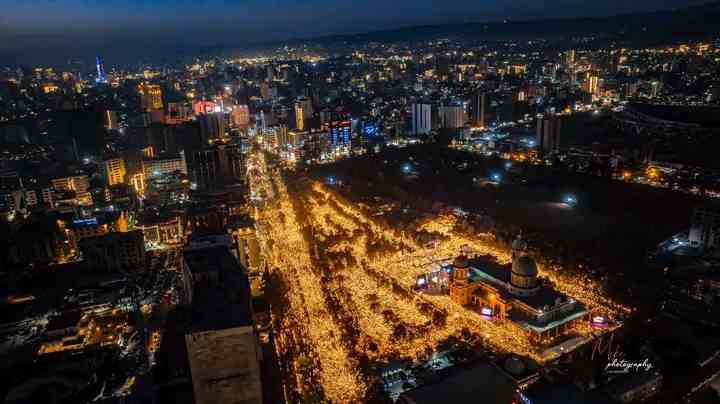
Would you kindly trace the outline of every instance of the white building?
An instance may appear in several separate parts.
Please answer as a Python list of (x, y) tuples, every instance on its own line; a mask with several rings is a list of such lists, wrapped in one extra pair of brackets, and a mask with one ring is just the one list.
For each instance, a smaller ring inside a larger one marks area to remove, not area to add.
[(413, 104), (412, 109), (412, 134), (417, 135), (426, 135), (430, 133), (432, 128), (431, 121), (431, 105), (427, 104)]
[(142, 165), (144, 177), (146, 179), (159, 175), (172, 173), (176, 171), (179, 171), (186, 175), (188, 174), (186, 159), (183, 151), (181, 151), (178, 157), (166, 158), (161, 158), (149, 160), (143, 160)]

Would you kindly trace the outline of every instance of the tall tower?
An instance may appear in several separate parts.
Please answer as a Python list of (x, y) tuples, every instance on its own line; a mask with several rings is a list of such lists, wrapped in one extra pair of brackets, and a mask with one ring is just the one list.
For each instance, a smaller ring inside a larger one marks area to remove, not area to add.
[(96, 56), (96, 83), (101, 84), (107, 84), (107, 79), (103, 62), (100, 56)]
[(338, 147), (350, 147), (351, 122), (348, 120), (339, 120), (337, 121), (333, 121), (328, 124), (331, 145), (335, 148)]
[(305, 97), (300, 97), (296, 100), (295, 104), (296, 124), (296, 128), (300, 130), (305, 130), (307, 125), (307, 120), (312, 117), (313, 113), (312, 102), (309, 98)]
[(295, 108), (295, 115), (296, 123), (295, 127), (299, 130), (304, 130), (305, 128), (306, 109), (304, 104), (298, 101), (296, 101)]
[(528, 248), (527, 242), (522, 238), (522, 232), (517, 237), (512, 244), (512, 259), (518, 258), (521, 256), (525, 255)]
[(426, 135), (430, 133), (431, 129), (431, 105), (427, 104), (419, 104), (413, 104), (412, 109), (412, 133), (416, 135)]
[(449, 294), (452, 301), (461, 305), (467, 305), (471, 303), (474, 286), (469, 281), (469, 263), (467, 257), (463, 255), (459, 255), (453, 262), (453, 274), (449, 289)]
[(468, 284), (469, 266), (467, 257), (463, 255), (459, 255), (461, 256), (456, 257), (453, 263), (453, 282), (460, 284)]
[(599, 93), (599, 78), (597, 74), (595, 73), (591, 73), (587, 78), (585, 82), (585, 88), (584, 88), (586, 92), (592, 95), (598, 95)]
[(486, 113), (486, 96), (484, 92), (478, 89), (473, 95), (470, 102), (471, 116), (471, 123), (478, 127), (484, 128), (486, 125), (485, 119)]
[(536, 294), (540, 287), (538, 279), (538, 271), (537, 266), (533, 258), (527, 254), (527, 243), (523, 240), (521, 235), (512, 243), (512, 263), (509, 290), (513, 295), (520, 296), (530, 296)]
[(550, 115), (548, 116), (538, 116), (536, 130), (536, 144), (538, 152), (542, 155), (546, 155), (559, 150), (560, 144), (560, 134), (562, 125), (560, 116), (554, 115)]

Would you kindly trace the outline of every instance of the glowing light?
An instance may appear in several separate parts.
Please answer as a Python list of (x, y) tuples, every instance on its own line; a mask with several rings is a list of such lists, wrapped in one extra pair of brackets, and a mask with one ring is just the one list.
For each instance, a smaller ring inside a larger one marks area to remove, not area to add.
[(594, 317), (593, 317), (591, 322), (593, 327), (596, 328), (603, 329), (608, 327), (608, 319), (602, 316), (596, 316)]
[[(252, 194), (267, 195), (255, 209), (257, 233), (270, 273), (289, 287), (284, 315), (273, 320), (278, 355), (290, 368), (287, 382), (301, 394), (312, 391), (319, 385), (328, 402), (361, 402), (370, 384), (355, 357), (360, 354), (374, 360), (397, 358), (417, 359), (451, 336), (459, 337), (469, 331), (471, 336), (482, 339), (495, 352), (525, 355), (544, 363), (560, 356), (560, 351), (546, 352), (530, 341), (527, 332), (511, 321), (486, 321), (482, 313), (457, 305), (447, 296), (427, 292), (428, 276), (436, 283), (453, 271), (448, 264), (464, 247), (474, 254), (493, 256), (501, 265), (511, 262), (510, 252), (496, 247), (497, 243), (491, 234), (465, 234), (458, 231), (459, 215), (446, 214), (428, 218), (418, 224), (416, 231), (401, 231), (377, 220), (369, 208), (348, 201), (332, 189), (316, 181), (307, 189), (294, 184), (290, 192), (283, 176), (270, 165), (264, 152), (254, 152), (250, 159), (251, 170), (249, 180)], [(556, 269), (539, 266), (539, 273), (559, 291), (584, 304), (593, 313), (611, 318), (626, 310), (601, 294), (602, 288), (591, 279), (571, 277)], [(571, 331), (589, 339), (598, 331), (586, 321)], [(434, 235), (435, 242), (419, 241), (419, 233)], [(344, 332), (349, 326), (352, 330), (352, 340)]]

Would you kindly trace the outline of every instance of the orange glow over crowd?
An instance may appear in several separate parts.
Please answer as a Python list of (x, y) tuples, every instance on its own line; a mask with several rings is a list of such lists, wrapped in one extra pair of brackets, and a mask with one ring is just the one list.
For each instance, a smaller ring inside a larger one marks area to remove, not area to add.
[[(473, 340), (498, 353), (512, 353), (527, 356), (543, 364), (558, 357), (557, 351), (534, 345), (517, 325), (509, 321), (488, 321), (472, 310), (458, 305), (445, 295), (434, 296), (414, 292), (413, 287), (418, 276), (431, 271), (438, 262), (452, 259), (462, 250), (481, 255), (492, 255), (499, 263), (509, 263), (511, 254), (490, 245), (491, 234), (465, 235), (454, 231), (458, 219), (451, 215), (441, 215), (423, 221), (417, 230), (436, 235), (435, 242), (422, 246), (412, 234), (394, 229), (375, 220), (368, 208), (361, 208), (320, 183), (299, 179), (287, 184), (281, 172), (268, 163), (263, 153), (254, 153), (250, 177), (253, 194), (264, 198), (256, 207), (257, 229), (270, 270), (280, 275), (288, 287), (288, 314), (282, 318), (275, 330), (279, 356), (294, 356), (295, 379), (292, 384), (300, 396), (320, 385), (325, 399), (335, 402), (351, 402), (360, 400), (368, 388), (372, 375), (362, 374), (357, 358), (365, 357), (372, 361), (384, 361), (394, 358), (418, 359), (437, 349), (438, 345), (449, 338), (471, 335)], [(629, 311), (601, 294), (601, 288), (591, 280), (567, 276), (557, 269), (540, 268), (540, 275), (550, 280), (558, 290), (585, 304), (592, 313), (605, 315), (612, 319)], [(582, 345), (603, 332), (588, 326), (576, 326), (573, 332)], [(612, 322), (609, 330), (616, 328), (619, 322)]]

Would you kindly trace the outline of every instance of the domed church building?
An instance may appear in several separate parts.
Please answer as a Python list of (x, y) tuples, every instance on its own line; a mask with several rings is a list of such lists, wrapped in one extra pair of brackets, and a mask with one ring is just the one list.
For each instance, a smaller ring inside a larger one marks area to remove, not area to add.
[(449, 288), (450, 297), (456, 303), (474, 308), (484, 316), (496, 319), (513, 321), (530, 333), (532, 339), (545, 340), (562, 334), (576, 321), (587, 318), (588, 312), (582, 304), (554, 289), (549, 283), (538, 277), (538, 269), (534, 259), (527, 253), (527, 244), (520, 235), (513, 243), (512, 264), (500, 265), (489, 256), (469, 258), (463, 254), (454, 259), (452, 277)]

